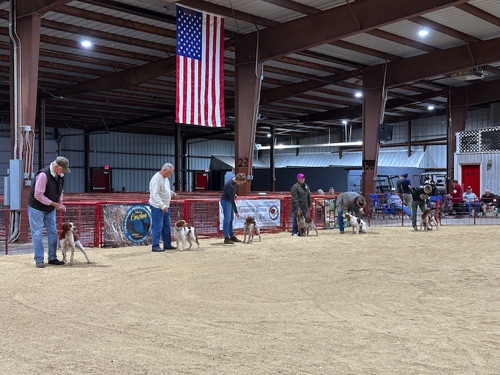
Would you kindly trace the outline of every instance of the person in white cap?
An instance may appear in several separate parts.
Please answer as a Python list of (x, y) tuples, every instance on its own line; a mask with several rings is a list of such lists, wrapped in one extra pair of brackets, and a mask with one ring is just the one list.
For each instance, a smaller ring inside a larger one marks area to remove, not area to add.
[(294, 236), (301, 235), (305, 235), (305, 233), (298, 233), (297, 212), (300, 209), (304, 213), (304, 217), (309, 217), (309, 209), (311, 206), (311, 194), (309, 186), (305, 182), (305, 175), (300, 172), (297, 176), (297, 182), (292, 186), (291, 191), (291, 198), (293, 219), (292, 234)]
[(43, 226), (46, 230), (48, 239), (48, 264), (55, 265), (62, 265), (65, 263), (57, 259), (57, 245), (58, 239), (56, 221), (56, 211), (66, 211), (66, 207), (63, 205), (64, 173), (71, 173), (68, 159), (60, 155), (48, 166), (42, 169), (36, 174), (34, 184), (33, 182), (28, 200), (28, 214), (34, 252), (34, 258), (37, 268), (44, 268), (44, 250), (42, 234)]
[(387, 198), (387, 202), (389, 206), (389, 207), (393, 208), (398, 211), (404, 211), (405, 214), (411, 217), (411, 212), (410, 208), (405, 205), (402, 204), (402, 201), (400, 196), (397, 192), (395, 187), (392, 187), (390, 192)]

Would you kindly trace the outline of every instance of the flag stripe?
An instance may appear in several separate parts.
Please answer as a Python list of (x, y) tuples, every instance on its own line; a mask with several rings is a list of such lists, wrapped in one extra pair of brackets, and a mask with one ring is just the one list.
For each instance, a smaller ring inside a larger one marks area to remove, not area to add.
[(176, 122), (203, 126), (220, 127), (225, 126), (224, 109), (224, 91), (223, 18), (209, 14), (199, 12), (177, 6), (177, 38), (176, 107)]

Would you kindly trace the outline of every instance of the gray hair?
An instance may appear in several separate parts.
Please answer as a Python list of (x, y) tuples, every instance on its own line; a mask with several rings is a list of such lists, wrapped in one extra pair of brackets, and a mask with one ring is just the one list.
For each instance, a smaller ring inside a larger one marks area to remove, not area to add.
[(174, 170), (174, 166), (170, 163), (165, 163), (162, 167), (161, 169), (164, 170), (172, 171)]

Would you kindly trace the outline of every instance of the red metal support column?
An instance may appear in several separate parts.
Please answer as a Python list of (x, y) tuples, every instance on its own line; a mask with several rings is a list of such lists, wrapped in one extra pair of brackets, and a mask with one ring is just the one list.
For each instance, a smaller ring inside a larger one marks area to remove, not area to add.
[[(252, 167), (256, 128), (257, 116), (259, 108), (260, 87), (263, 68), (261, 64), (236, 65), (235, 74), (236, 81), (235, 84), (235, 173), (244, 173), (248, 176), (252, 176)], [(251, 179), (248, 182), (238, 187), (238, 194), (243, 195), (249, 195), (251, 188)], [(237, 49), (237, 54), (242, 52)]]
[(457, 88), (454, 88), (450, 90), (448, 99), (449, 103), (447, 117), (447, 174), (449, 178), (455, 178), (454, 157), (457, 145), (455, 133), (465, 131), (465, 125), (467, 116), (468, 104), (467, 92), (466, 87), (461, 87)]
[(377, 173), (377, 168), (379, 145), (379, 124), (383, 121), (385, 101), (387, 91), (384, 80), (385, 74), (385, 66), (376, 66), (365, 69), (363, 75), (363, 116), (362, 139), (363, 143), (362, 158), (362, 195), (369, 198), (369, 194), (375, 192), (375, 177)]
[[(20, 17), (16, 16), (16, 29), (18, 53), (17, 54), (17, 61), (14, 61), (14, 56), (11, 57), (13, 65), (20, 67), (20, 73), (17, 78), (18, 92), (12, 95), (16, 95), (20, 103), (18, 107), (20, 112), (18, 117), (19, 121), (13, 126), (13, 130), (19, 135), (16, 139), (19, 139), (18, 146), (21, 151), (20, 157), (24, 162), (24, 172), (26, 175), (23, 181), (28, 181), (32, 175), (34, 140), (36, 117), (38, 78), (41, 15), (34, 13)], [(21, 212), (27, 212), (27, 205), (30, 188), (29, 184), (23, 184), (21, 191)], [(19, 242), (28, 240), (28, 221), (26, 217), (20, 220)], [(18, 5), (17, 10), (17, 14), (24, 14), (22, 8)], [(23, 126), (26, 125), (30, 125), (29, 129)], [(20, 144), (22, 138), (24, 142)], [(19, 156), (14, 155), (15, 158)]]

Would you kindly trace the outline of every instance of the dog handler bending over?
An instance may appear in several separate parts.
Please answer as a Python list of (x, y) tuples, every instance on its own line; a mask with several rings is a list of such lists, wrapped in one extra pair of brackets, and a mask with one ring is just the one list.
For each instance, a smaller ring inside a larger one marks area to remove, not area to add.
[(57, 245), (58, 239), (56, 221), (56, 211), (66, 211), (66, 207), (62, 204), (63, 200), (64, 178), (64, 173), (70, 173), (69, 162), (67, 158), (60, 156), (48, 166), (40, 170), (35, 177), (35, 181), (32, 185), (28, 201), (28, 214), (34, 250), (34, 258), (37, 268), (44, 268), (44, 251), (42, 235), (43, 228), (45, 225), (48, 239), (48, 263), (54, 265), (62, 265), (65, 263), (57, 259)]
[(359, 194), (355, 192), (345, 192), (340, 194), (337, 198), (336, 202), (336, 206), (338, 214), (338, 220), (340, 233), (343, 234), (344, 232), (344, 219), (343, 214), (353, 212), (357, 218), (362, 218), (363, 214), (363, 210), (366, 204), (365, 198)]
[[(152, 216), (152, 252), (162, 252), (169, 249), (177, 249), (171, 243), (171, 235), (170, 204), (172, 197), (176, 195), (170, 188), (170, 182), (168, 178), (171, 176), (174, 171), (174, 166), (169, 163), (165, 163), (160, 171), (158, 172), (151, 178), (149, 186), (150, 196), (149, 202)], [(163, 248), (159, 247), (160, 237), (163, 239)]]
[(431, 185), (425, 185), (417, 189), (412, 193), (412, 226), (414, 231), (418, 231), (417, 222), (417, 207), (419, 207), (422, 213), (426, 210), (426, 203), (432, 191)]

